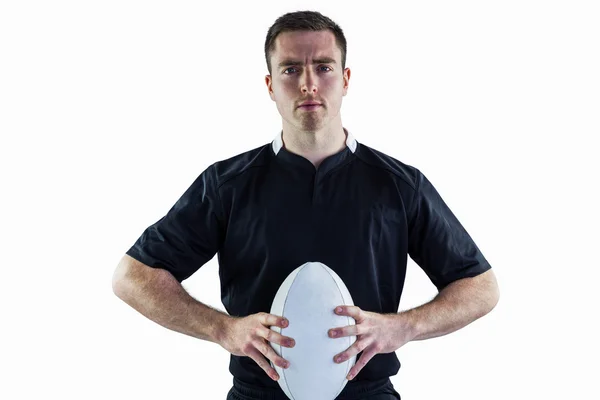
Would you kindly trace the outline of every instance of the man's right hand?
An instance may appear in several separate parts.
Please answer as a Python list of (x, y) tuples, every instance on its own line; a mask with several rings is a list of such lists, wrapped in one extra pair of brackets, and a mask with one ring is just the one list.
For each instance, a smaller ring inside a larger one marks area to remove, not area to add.
[(289, 322), (285, 318), (270, 314), (261, 312), (244, 317), (231, 317), (227, 319), (222, 338), (219, 343), (224, 348), (233, 355), (240, 356), (247, 356), (253, 359), (273, 380), (277, 381), (279, 377), (277, 373), (271, 366), (267, 360), (268, 359), (281, 368), (288, 368), (289, 362), (276, 354), (269, 342), (275, 343), (289, 348), (294, 347), (295, 343), (293, 339), (282, 335), (270, 329), (270, 326), (288, 327)]

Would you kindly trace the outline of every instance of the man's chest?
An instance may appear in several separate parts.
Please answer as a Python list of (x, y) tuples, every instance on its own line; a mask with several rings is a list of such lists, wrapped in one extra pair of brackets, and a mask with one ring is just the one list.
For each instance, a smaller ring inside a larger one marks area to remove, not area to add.
[(334, 253), (363, 258), (376, 251), (401, 251), (407, 239), (407, 219), (403, 199), (391, 181), (381, 178), (350, 179), (345, 175), (333, 176), (329, 179), (317, 182), (306, 177), (286, 177), (287, 179), (262, 179), (239, 186), (234, 190), (224, 191), (223, 200), (227, 221), (224, 245), (221, 254), (228, 259), (256, 263), (264, 262), (267, 257), (282, 262), (313, 257), (321, 257), (326, 253)]

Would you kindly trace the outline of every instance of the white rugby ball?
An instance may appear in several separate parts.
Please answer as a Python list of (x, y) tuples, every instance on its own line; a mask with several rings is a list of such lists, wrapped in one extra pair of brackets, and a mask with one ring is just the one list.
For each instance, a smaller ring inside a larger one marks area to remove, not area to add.
[(281, 378), (277, 381), (288, 398), (295, 400), (334, 400), (348, 383), (347, 375), (356, 361), (356, 355), (342, 363), (334, 363), (333, 357), (349, 348), (356, 340), (356, 336), (347, 336), (336, 338), (329, 337), (328, 333), (329, 329), (356, 324), (352, 317), (338, 315), (334, 313), (335, 307), (341, 305), (354, 305), (352, 298), (345, 284), (333, 270), (319, 262), (307, 262), (290, 273), (281, 285), (275, 296), (270, 313), (287, 318), (289, 322), (288, 327), (271, 326), (271, 329), (295, 340), (295, 346), (291, 348), (268, 342), (277, 354), (290, 362), (290, 366), (286, 370), (270, 362)]

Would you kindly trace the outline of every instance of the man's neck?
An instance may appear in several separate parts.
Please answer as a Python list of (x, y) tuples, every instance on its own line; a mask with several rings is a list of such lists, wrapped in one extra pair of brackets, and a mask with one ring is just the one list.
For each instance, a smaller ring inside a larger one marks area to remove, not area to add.
[(311, 132), (301, 131), (297, 131), (292, 128), (288, 128), (284, 127), (282, 136), (283, 144), (287, 151), (302, 156), (308, 160), (317, 168), (324, 159), (343, 150), (346, 146), (347, 135), (342, 126), (334, 127), (327, 127), (320, 131)]

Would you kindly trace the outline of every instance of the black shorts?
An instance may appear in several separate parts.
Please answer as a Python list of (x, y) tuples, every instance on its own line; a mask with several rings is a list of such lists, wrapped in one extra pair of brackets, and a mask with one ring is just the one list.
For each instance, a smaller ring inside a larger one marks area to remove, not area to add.
[[(394, 388), (392, 383), (388, 378), (376, 382), (372, 382), (353, 387), (347, 385), (335, 400), (401, 400), (399, 393)], [(234, 378), (234, 383), (227, 395), (227, 400), (289, 400), (281, 389), (270, 390), (263, 390), (251, 387)]]

